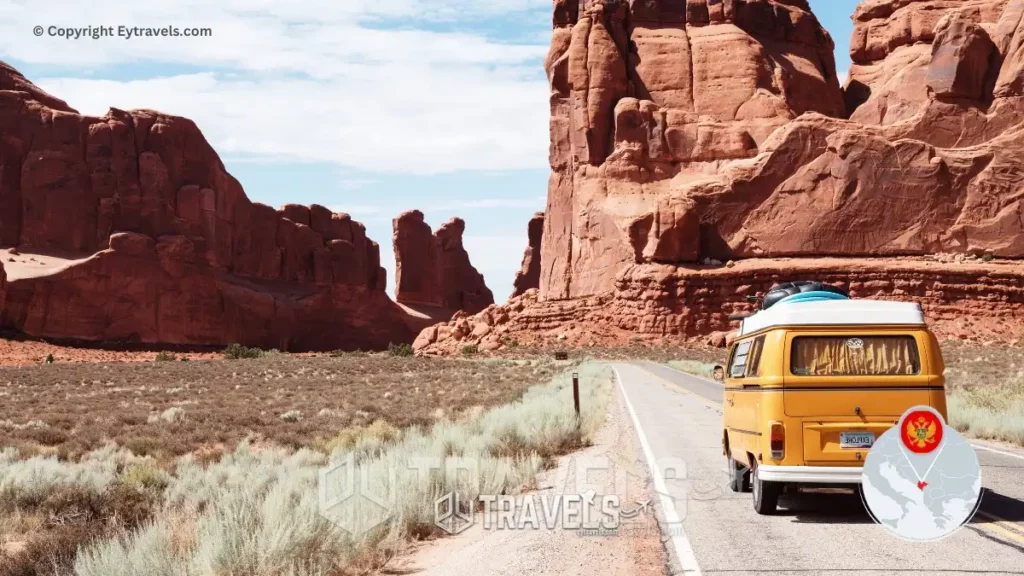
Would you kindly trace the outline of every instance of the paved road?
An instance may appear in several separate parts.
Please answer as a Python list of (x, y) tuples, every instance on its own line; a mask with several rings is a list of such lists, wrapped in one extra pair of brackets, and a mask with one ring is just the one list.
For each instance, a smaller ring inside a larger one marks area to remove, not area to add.
[(977, 444), (986, 492), (981, 511), (965, 529), (938, 543), (912, 544), (892, 537), (867, 516), (858, 496), (838, 494), (805, 495), (783, 503), (784, 508), (774, 517), (759, 516), (753, 511), (750, 494), (736, 494), (728, 490), (721, 448), (721, 387), (717, 383), (687, 375), (664, 366), (647, 363), (613, 364), (635, 421), (649, 462), (653, 458), (660, 471), (675, 462), (685, 462), (685, 473), (663, 483), (670, 497), (662, 499), (662, 517), (679, 516), (683, 530), (667, 540), (675, 574), (910, 574), (917, 576), (936, 574), (1024, 574), (1024, 452), (987, 444)]

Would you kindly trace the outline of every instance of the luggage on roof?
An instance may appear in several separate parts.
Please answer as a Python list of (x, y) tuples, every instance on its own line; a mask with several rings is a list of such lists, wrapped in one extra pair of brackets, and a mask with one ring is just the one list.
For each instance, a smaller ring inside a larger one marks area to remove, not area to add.
[(850, 294), (847, 290), (816, 281), (799, 281), (778, 284), (771, 289), (762, 301), (762, 310), (766, 310), (783, 301), (791, 302), (796, 301), (815, 301), (829, 299), (848, 299)]

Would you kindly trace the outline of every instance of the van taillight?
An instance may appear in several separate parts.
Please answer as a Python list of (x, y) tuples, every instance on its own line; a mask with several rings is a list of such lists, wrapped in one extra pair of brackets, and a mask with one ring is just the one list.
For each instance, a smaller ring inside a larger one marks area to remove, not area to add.
[(780, 460), (784, 458), (785, 450), (785, 428), (782, 422), (772, 422), (770, 425), (770, 446), (771, 458), (775, 460)]

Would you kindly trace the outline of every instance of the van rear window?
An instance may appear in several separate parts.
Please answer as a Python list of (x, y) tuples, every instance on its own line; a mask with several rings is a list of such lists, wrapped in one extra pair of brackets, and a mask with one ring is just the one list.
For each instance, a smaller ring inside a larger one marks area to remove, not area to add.
[(864, 336), (820, 337), (801, 337), (794, 338), (792, 348), (791, 373), (798, 376), (906, 376), (920, 374), (921, 366), (916, 340), (909, 336), (887, 337)]

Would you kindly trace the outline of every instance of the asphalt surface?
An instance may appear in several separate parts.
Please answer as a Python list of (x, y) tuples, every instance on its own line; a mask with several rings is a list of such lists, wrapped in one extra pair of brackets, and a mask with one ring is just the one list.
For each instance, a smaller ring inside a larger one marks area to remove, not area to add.
[(661, 510), (662, 517), (679, 517), (681, 526), (664, 526), (671, 571), (680, 574), (914, 574), (1024, 574), (1024, 451), (986, 443), (974, 443), (982, 466), (983, 505), (971, 523), (955, 534), (937, 543), (911, 543), (895, 538), (871, 520), (856, 494), (805, 494), (783, 502), (778, 516), (758, 516), (753, 509), (751, 494), (730, 492), (726, 483), (725, 460), (720, 446), (722, 385), (652, 363), (613, 364), (643, 444), (647, 459), (657, 463), (652, 468), (661, 472), (667, 497), (660, 500), (661, 507), (674, 506), (672, 514)]

